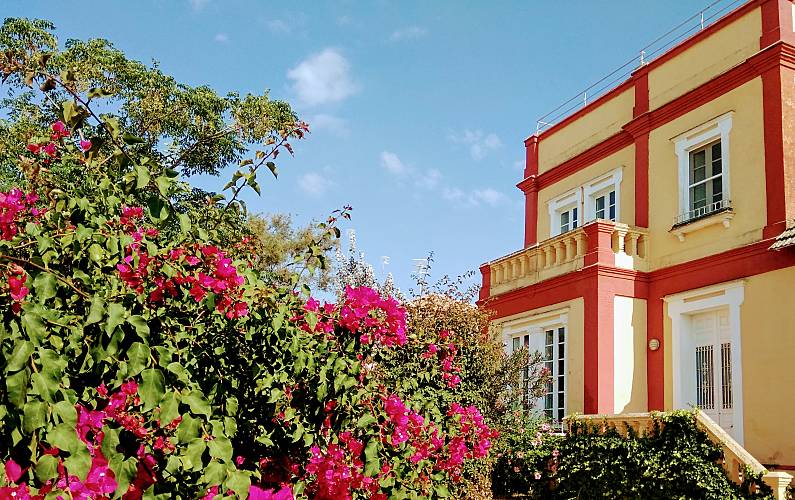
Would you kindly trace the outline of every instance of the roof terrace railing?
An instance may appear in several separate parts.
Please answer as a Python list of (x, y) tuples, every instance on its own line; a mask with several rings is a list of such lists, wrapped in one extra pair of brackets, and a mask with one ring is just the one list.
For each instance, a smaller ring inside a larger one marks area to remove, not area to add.
[(630, 77), (633, 72), (676, 45), (715, 22), (739, 5), (748, 0), (715, 0), (695, 14), (639, 50), (638, 55), (634, 56), (623, 64), (538, 119), (535, 134), (539, 134), (608, 92)]

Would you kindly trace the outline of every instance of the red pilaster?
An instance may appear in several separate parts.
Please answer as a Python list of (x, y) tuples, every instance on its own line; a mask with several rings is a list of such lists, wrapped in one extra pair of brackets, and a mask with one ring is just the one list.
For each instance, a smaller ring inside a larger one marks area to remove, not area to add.
[(490, 279), (491, 275), (490, 270), (490, 264), (482, 264), (479, 269), (481, 273), (482, 279), (482, 284), (479, 291), (479, 300), (482, 301), (486, 299), (490, 296)]
[(526, 154), (526, 163), (524, 171), (524, 180), (516, 186), (522, 190), (525, 195), (525, 223), (524, 246), (529, 247), (537, 242), (538, 194), (537, 176), (538, 172), (538, 155), (539, 139), (537, 135), (534, 135), (525, 140)]
[(584, 265), (587, 266), (595, 264), (599, 264), (611, 267), (615, 265), (615, 255), (612, 250), (612, 236), (614, 229), (614, 223), (598, 220), (585, 225), (584, 229), (587, 239), (587, 251), (584, 257)]
[[(634, 123), (627, 129), (633, 137), (634, 141), (635, 163), (635, 225), (639, 227), (648, 227), (649, 195), (649, 140), (648, 113), (650, 109), (648, 75), (648, 69), (644, 66), (633, 75), (634, 85), (634, 98), (635, 102), (633, 112)], [(645, 119), (637, 120), (640, 116), (646, 115)]]
[(784, 142), (782, 96), (782, 75), (781, 66), (777, 65), (762, 73), (764, 146), (767, 223), (762, 236), (766, 238), (777, 236), (784, 229), (786, 219)]
[[(664, 330), (663, 301), (661, 296), (650, 294), (647, 304), (647, 394), (649, 411), (664, 411), (664, 354), (666, 347), (664, 343)], [(648, 350), (648, 342), (656, 338), (660, 343), (660, 347), (655, 351)]]
[(611, 289), (602, 285), (602, 278), (598, 276), (595, 284), (585, 292), (584, 299), (584, 414), (614, 414), (614, 331), (614, 295)]
[(761, 5), (762, 29), (762, 34), (760, 38), (760, 48), (764, 48), (779, 41), (784, 41), (788, 43), (795, 43), (795, 27), (793, 26), (792, 7), (792, 0), (758, 0)]

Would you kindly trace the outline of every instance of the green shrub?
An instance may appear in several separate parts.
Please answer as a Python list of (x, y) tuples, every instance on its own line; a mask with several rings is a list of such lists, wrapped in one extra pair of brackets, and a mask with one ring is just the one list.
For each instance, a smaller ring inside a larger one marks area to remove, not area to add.
[(515, 438), (512, 442), (513, 448), (501, 452), (494, 474), (494, 491), (500, 494), (525, 494), (535, 498), (622, 498), (655, 499), (686, 498), (726, 499), (761, 498), (769, 496), (771, 492), (758, 477), (748, 477), (743, 485), (736, 485), (730, 481), (720, 464), (722, 453), (720, 447), (713, 443), (705, 433), (696, 427), (695, 413), (678, 411), (673, 413), (655, 415), (653, 430), (645, 435), (637, 435), (629, 429), (625, 437), (614, 428), (589, 428), (587, 423), (574, 421), (571, 432), (562, 437), (539, 432), (529, 441)]

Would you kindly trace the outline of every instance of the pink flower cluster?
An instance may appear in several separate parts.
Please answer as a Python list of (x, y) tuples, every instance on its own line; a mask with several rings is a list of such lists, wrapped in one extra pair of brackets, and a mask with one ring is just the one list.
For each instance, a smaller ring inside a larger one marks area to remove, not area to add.
[(27, 275), (22, 267), (16, 264), (10, 264), (7, 272), (9, 293), (13, 302), (12, 307), (13, 312), (18, 313), (21, 308), (21, 302), (28, 294), (30, 290), (24, 285), (27, 281)]
[[(454, 344), (452, 343), (439, 347), (435, 342), (427, 345), (426, 351), (421, 355), (425, 359), (438, 358), (440, 361), (440, 367), (442, 371), (442, 378), (449, 388), (454, 388), (461, 382), (461, 378), (459, 374), (461, 370), (461, 366), (454, 364), (458, 350)], [(449, 332), (444, 331), (440, 333), (440, 339), (444, 340), (449, 336)]]
[(339, 308), (339, 320), (340, 324), (354, 334), (359, 333), (361, 343), (367, 344), (373, 341), (386, 346), (401, 345), (406, 344), (406, 311), (395, 298), (384, 298), (374, 289), (367, 287), (350, 288), (349, 285), (346, 289), (345, 298)]
[[(248, 304), (241, 300), (245, 278), (239, 274), (231, 259), (216, 246), (208, 245), (197, 246), (192, 250), (181, 248), (172, 249), (166, 256), (150, 256), (140, 243), (144, 237), (155, 237), (159, 234), (155, 228), (142, 228), (143, 209), (139, 207), (124, 207), (119, 221), (124, 231), (133, 237), (133, 243), (128, 247), (129, 254), (116, 266), (120, 277), (126, 284), (140, 295), (146, 294), (149, 301), (154, 304), (165, 302), (166, 297), (177, 298), (183, 290), (196, 302), (201, 302), (210, 292), (215, 295), (215, 309), (230, 319), (248, 316)], [(176, 265), (183, 267), (183, 272), (178, 272), (171, 277), (159, 271), (166, 262), (171, 266)]]
[(12, 239), (18, 234), (20, 225), (27, 220), (33, 220), (42, 215), (45, 211), (35, 206), (39, 199), (38, 195), (33, 192), (26, 194), (21, 190), (17, 188), (13, 188), (5, 193), (0, 193), (0, 239), (8, 241)]
[[(60, 141), (71, 136), (71, 133), (63, 122), (59, 120), (50, 125), (51, 131), (49, 142), (33, 143), (27, 145), (27, 150), (36, 155), (44, 154), (47, 158), (44, 159), (46, 163), (57, 156)], [(81, 139), (79, 141), (79, 147), (83, 152), (87, 151), (91, 148), (92, 144), (90, 140)]]

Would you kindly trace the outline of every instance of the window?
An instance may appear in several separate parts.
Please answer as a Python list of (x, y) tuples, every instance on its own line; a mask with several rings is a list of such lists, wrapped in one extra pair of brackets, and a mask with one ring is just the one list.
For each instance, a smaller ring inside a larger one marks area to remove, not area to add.
[(721, 144), (720, 140), (694, 151), (690, 152), (689, 185), (689, 210), (693, 213), (706, 213), (714, 211), (711, 207), (720, 205), (723, 198), (722, 182), (723, 178), (721, 151)]
[(565, 327), (558, 327), (545, 330), (545, 343), (544, 358), (545, 368), (551, 373), (551, 378), (547, 385), (547, 391), (544, 398), (544, 412), (547, 418), (556, 423), (561, 423), (565, 415), (565, 384), (566, 380), (565, 359)]
[(550, 226), (550, 237), (554, 237), (582, 226), (581, 214), (582, 190), (577, 188), (549, 202)]
[(602, 219), (616, 221), (616, 200), (615, 191), (610, 191), (608, 194), (599, 196), (595, 200), (595, 208), (596, 210), (595, 215), (597, 219)]
[(574, 207), (563, 211), (559, 213), (560, 219), (559, 234), (561, 234), (578, 227), (578, 207)]
[(680, 207), (679, 213), (674, 220), (674, 226), (686, 224), (718, 212), (724, 212), (731, 207), (729, 193), (729, 140), (733, 113), (730, 112), (673, 139), (679, 163)]

